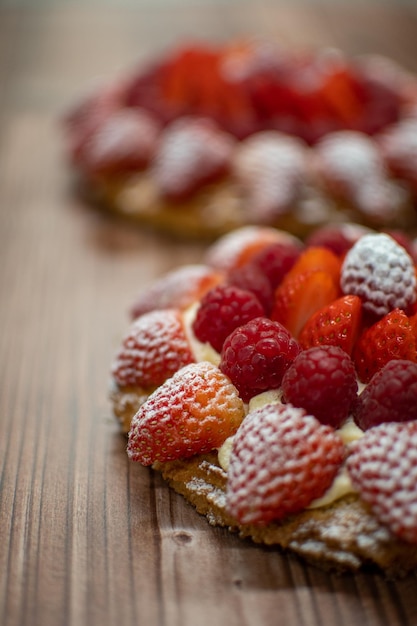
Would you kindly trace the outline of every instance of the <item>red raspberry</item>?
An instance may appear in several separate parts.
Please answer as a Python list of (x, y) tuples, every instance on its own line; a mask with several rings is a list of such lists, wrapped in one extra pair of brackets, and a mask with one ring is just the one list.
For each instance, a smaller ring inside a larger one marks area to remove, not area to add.
[(254, 264), (250, 262), (243, 266), (232, 269), (228, 274), (227, 280), (229, 284), (251, 292), (256, 296), (262, 305), (265, 314), (269, 315), (272, 309), (274, 301), (274, 292), (266, 275)]
[(189, 342), (186, 336), (181, 317), (180, 312), (174, 309), (166, 309), (145, 314), (132, 324), (116, 356), (112, 369), (112, 374), (117, 384), (124, 386), (155, 387), (161, 384), (181, 367), (194, 361)]
[(251, 262), (260, 268), (262, 272), (266, 275), (273, 289), (277, 287), (288, 272), (294, 265), (301, 253), (301, 246), (295, 242), (291, 243), (277, 242), (266, 247), (254, 256)]
[(417, 286), (415, 271), (412, 259), (402, 247), (389, 235), (382, 233), (368, 234), (361, 238), (348, 252), (342, 266), (340, 283), (343, 293), (357, 295), (362, 299), (364, 309), (369, 312), (381, 317), (396, 308), (405, 309), (415, 302)]
[(361, 429), (365, 430), (385, 422), (397, 422), (417, 420), (417, 363), (405, 360), (395, 360), (388, 363), (376, 373), (359, 397), (355, 409), (355, 421)]
[(312, 416), (306, 414), (304, 410), (288, 405), (270, 404), (248, 414), (235, 435), (229, 466), (227, 488), (227, 509), (241, 523), (266, 523), (303, 510), (315, 499), (322, 496), (331, 484), (345, 456), (345, 449), (342, 441), (332, 428), (322, 425)]
[(202, 342), (208, 342), (216, 350), (220, 352), (226, 338), (238, 327), (252, 319), (264, 315), (264, 310), (256, 296), (250, 292), (231, 285), (219, 285), (208, 292), (202, 299), (192, 326), (195, 336)]
[(265, 318), (259, 317), (238, 328), (225, 340), (221, 355), (220, 369), (229, 377), (237, 388), (243, 400), (247, 402), (252, 397), (266, 390), (279, 388), (284, 374), (291, 363), (300, 351), (299, 345), (283, 325)]
[(362, 499), (369, 504), (375, 516), (395, 534), (406, 541), (417, 543), (417, 438), (417, 421), (400, 423), (384, 423), (369, 429), (362, 438), (352, 444), (350, 455), (347, 460), (347, 466), (354, 486), (359, 492)]
[(358, 388), (355, 369), (352, 361), (345, 351), (336, 346), (325, 345), (320, 347), (313, 347), (302, 352), (297, 356), (284, 375), (282, 382), (283, 400), (297, 407), (303, 408), (309, 413), (313, 415), (322, 423), (338, 428), (347, 418), (355, 400)]
[(361, 237), (365, 234), (371, 233), (370, 228), (352, 223), (345, 223), (341, 224), (335, 224), (323, 226), (318, 228), (306, 238), (306, 247), (324, 247), (330, 250), (340, 257), (344, 255), (354, 244)]
[(208, 452), (221, 446), (227, 438), (235, 433), (244, 416), (244, 405), (230, 381), (212, 364), (204, 362), (189, 365), (181, 369), (155, 391), (141, 407), (133, 419), (129, 434), (128, 453), (130, 459), (148, 466), (156, 461), (165, 462)]

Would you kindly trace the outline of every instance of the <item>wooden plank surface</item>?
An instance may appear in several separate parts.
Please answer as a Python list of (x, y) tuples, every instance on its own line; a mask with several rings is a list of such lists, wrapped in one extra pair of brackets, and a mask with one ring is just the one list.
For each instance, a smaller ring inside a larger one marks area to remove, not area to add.
[(124, 439), (118, 434), (107, 397), (109, 363), (127, 323), (127, 308), (145, 283), (171, 267), (200, 259), (202, 245), (187, 245), (138, 230), (84, 205), (72, 192), (58, 121), (66, 106), (95, 79), (115, 73), (188, 35), (221, 39), (251, 33), (271, 35), (289, 45), (340, 45), (350, 53), (374, 51), (390, 55), (417, 72), (417, 15), (414, 9), (383, 5), (358, 6), (307, 4), (221, 3), (137, 8), (104, 6), (98, 9), (85, 2), (52, 7), (0, 8), (0, 361), (2, 369), (0, 401), (0, 623), (6, 626), (212, 626), (284, 625), (288, 626), (351, 625), (411, 626), (417, 623), (416, 577), (393, 583), (368, 574), (337, 577), (303, 565), (294, 558), (244, 543), (222, 530), (212, 528), (147, 469), (127, 463)]

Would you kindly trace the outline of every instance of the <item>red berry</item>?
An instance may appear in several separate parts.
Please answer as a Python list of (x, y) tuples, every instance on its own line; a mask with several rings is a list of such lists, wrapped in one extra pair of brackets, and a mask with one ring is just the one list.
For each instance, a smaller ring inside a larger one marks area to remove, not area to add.
[(217, 128), (215, 124), (208, 119), (185, 117), (172, 122), (166, 129), (157, 150), (152, 170), (156, 183), (162, 194), (174, 200), (180, 200), (190, 196), (203, 185), (218, 179), (227, 172), (234, 142), (231, 136)]
[(228, 379), (213, 364), (201, 362), (186, 366), (177, 372), (153, 393), (141, 407), (133, 419), (129, 434), (128, 453), (130, 459), (148, 466), (156, 461), (163, 462), (192, 456), (196, 454), (206, 453), (221, 446), (227, 438), (235, 433), (244, 416), (244, 406), (235, 389)]
[(342, 257), (353, 245), (362, 236), (371, 232), (369, 228), (352, 223), (342, 223), (323, 226), (318, 228), (306, 238), (306, 245), (309, 247), (324, 247), (330, 250), (338, 256)]
[(354, 486), (359, 492), (361, 497), (371, 508), (374, 515), (396, 535), (406, 541), (417, 543), (417, 438), (417, 421), (400, 423), (385, 423), (368, 430), (363, 437), (352, 444), (350, 455), (347, 460), (347, 466)]
[(359, 379), (365, 383), (369, 382), (373, 375), (391, 360), (403, 359), (417, 362), (417, 338), (416, 325), (414, 319), (408, 317), (401, 309), (395, 309), (368, 328), (364, 330), (357, 342), (353, 356)]
[(250, 292), (231, 285), (219, 285), (208, 292), (202, 299), (192, 326), (195, 336), (202, 342), (209, 342), (219, 353), (227, 336), (238, 327), (255, 318), (264, 315), (264, 309), (254, 294)]
[(312, 315), (304, 326), (299, 336), (299, 340), (300, 346), (304, 349), (327, 344), (338, 346), (351, 356), (360, 330), (360, 326), (362, 315), (362, 304), (359, 296), (349, 295), (335, 300)]
[(355, 407), (355, 421), (361, 429), (365, 430), (385, 422), (399, 422), (417, 420), (417, 363), (404, 360), (394, 360), (389, 362), (373, 376), (369, 383), (359, 397)]
[(279, 388), (284, 374), (291, 363), (301, 350), (298, 343), (282, 325), (265, 318), (259, 317), (238, 328), (228, 337), (224, 343), (221, 355), (220, 369), (229, 377), (237, 388), (242, 398), (246, 403), (252, 397), (266, 390)]
[(117, 384), (121, 386), (155, 387), (161, 384), (181, 367), (194, 361), (189, 341), (186, 336), (181, 317), (180, 312), (174, 309), (166, 309), (145, 314), (133, 322), (116, 356), (112, 369), (112, 374)]
[(297, 243), (283, 242), (279, 242), (267, 246), (252, 258), (251, 263), (259, 267), (260, 269), (268, 279), (273, 289), (274, 289), (280, 284), (284, 277), (294, 265), (301, 253), (300, 247)]
[(143, 314), (153, 310), (171, 308), (185, 309), (195, 301), (200, 299), (205, 293), (223, 280), (223, 274), (205, 265), (186, 265), (173, 270), (164, 275), (153, 283), (147, 288), (143, 289), (131, 308), (130, 314), (132, 318), (136, 318)]
[(413, 262), (411, 258), (404, 249), (389, 235), (382, 233), (376, 233), (363, 236), (347, 254), (342, 265), (340, 282), (343, 293), (357, 295), (362, 299), (364, 309), (369, 312), (381, 317), (396, 308), (405, 309), (415, 302), (417, 295), (417, 284)]
[(344, 443), (331, 427), (322, 425), (312, 416), (306, 414), (304, 410), (288, 405), (270, 404), (260, 409), (248, 414), (235, 435), (229, 466), (227, 488), (227, 509), (241, 523), (268, 523), (304, 509), (315, 499), (322, 496), (331, 484), (345, 456)]
[(227, 282), (232, 285), (251, 292), (256, 296), (263, 307), (265, 314), (269, 315), (272, 309), (274, 300), (274, 293), (270, 283), (267, 277), (256, 264), (249, 262), (242, 266), (230, 270), (227, 277)]
[(350, 412), (356, 396), (358, 387), (354, 365), (349, 356), (339, 347), (325, 345), (321, 347), (314, 347), (300, 353), (294, 360), (284, 375), (282, 382), (283, 400), (297, 407), (303, 408), (309, 413), (315, 416), (321, 423), (330, 425), (336, 428), (340, 427), (347, 418)]

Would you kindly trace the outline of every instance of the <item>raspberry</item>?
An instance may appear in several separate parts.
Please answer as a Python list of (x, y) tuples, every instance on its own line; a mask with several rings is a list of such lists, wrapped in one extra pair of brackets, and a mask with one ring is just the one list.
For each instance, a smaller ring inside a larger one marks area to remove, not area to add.
[(375, 516), (396, 535), (406, 541), (417, 543), (417, 428), (417, 421), (400, 423), (384, 423), (369, 429), (362, 438), (352, 444), (351, 453), (347, 460), (347, 466), (354, 486), (359, 492), (361, 497), (371, 508)]
[(220, 369), (229, 377), (237, 388), (243, 400), (247, 402), (252, 397), (266, 390), (279, 388), (283, 375), (300, 350), (298, 343), (281, 324), (262, 317), (259, 317), (238, 328), (225, 340), (221, 355)]
[(260, 269), (268, 279), (273, 289), (279, 285), (284, 277), (293, 266), (301, 254), (301, 248), (297, 243), (283, 242), (277, 242), (266, 247), (253, 256), (251, 263), (259, 267)]
[(347, 254), (343, 263), (341, 273), (341, 287), (344, 294), (356, 294), (362, 299), (365, 310), (378, 316), (383, 316), (395, 308), (406, 309), (416, 301), (416, 279), (414, 267), (412, 260), (405, 250), (388, 235), (381, 233), (364, 235)]
[(365, 234), (371, 233), (370, 228), (352, 223), (345, 223), (341, 224), (335, 224), (323, 226), (318, 228), (306, 238), (306, 247), (324, 247), (330, 250), (340, 257), (344, 255), (353, 245), (361, 237)]
[(124, 386), (155, 387), (161, 384), (181, 367), (194, 361), (189, 342), (186, 336), (179, 311), (171, 309), (146, 313), (132, 324), (115, 359), (112, 369), (112, 374), (117, 384)]
[(232, 285), (253, 293), (262, 305), (265, 313), (269, 315), (272, 309), (274, 300), (274, 293), (270, 283), (267, 277), (256, 264), (249, 262), (243, 266), (232, 269), (228, 274), (227, 278), (227, 282)]
[(353, 363), (345, 351), (336, 346), (325, 345), (320, 347), (314, 347), (300, 353), (294, 360), (284, 375), (282, 382), (283, 400), (297, 407), (301, 407), (314, 416), (323, 424), (327, 424), (337, 428), (341, 426), (348, 416), (356, 396), (358, 387)]
[(268, 523), (304, 509), (315, 499), (322, 496), (332, 482), (345, 456), (344, 443), (331, 427), (320, 424), (313, 416), (306, 414), (304, 410), (288, 405), (270, 404), (248, 414), (235, 435), (230, 460), (227, 485), (227, 509), (241, 523)]
[(205, 453), (221, 446), (227, 438), (235, 433), (244, 416), (244, 406), (235, 389), (228, 379), (212, 364), (205, 362), (189, 364), (177, 372), (151, 395), (134, 416), (129, 434), (128, 453), (130, 459), (148, 466), (156, 461), (163, 462)]
[(256, 296), (250, 292), (230, 285), (219, 285), (208, 292), (202, 299), (192, 327), (195, 335), (201, 342), (208, 342), (219, 353), (227, 336), (238, 327), (255, 318), (264, 315), (263, 308)]
[(219, 178), (226, 173), (229, 167), (229, 162), (234, 142), (233, 138), (219, 129), (210, 120), (203, 118), (184, 117), (172, 122), (166, 129), (156, 152), (153, 167), (153, 175), (159, 188), (164, 195), (174, 200), (180, 200), (190, 196), (203, 185)]
[(406, 360), (396, 360), (388, 363), (378, 372), (374, 375), (368, 385), (359, 397), (355, 409), (355, 422), (363, 431), (385, 422), (399, 422), (417, 420), (417, 364)]

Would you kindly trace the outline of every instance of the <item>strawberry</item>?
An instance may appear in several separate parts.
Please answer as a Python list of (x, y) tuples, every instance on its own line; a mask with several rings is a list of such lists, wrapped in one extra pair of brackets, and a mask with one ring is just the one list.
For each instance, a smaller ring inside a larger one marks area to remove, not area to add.
[(132, 318), (136, 318), (143, 314), (156, 309), (174, 308), (185, 309), (195, 301), (200, 300), (203, 295), (212, 288), (223, 281), (223, 274), (203, 264), (190, 264), (170, 271), (154, 282), (149, 287), (144, 289), (131, 306), (130, 314)]
[(235, 268), (240, 267), (248, 262), (265, 248), (273, 244), (287, 244), (302, 249), (303, 245), (301, 241), (296, 237), (284, 231), (265, 226), (246, 226), (235, 230), (225, 235), (219, 239), (208, 248), (205, 257), (205, 262), (210, 266), (218, 270), (225, 271), (229, 271)]
[(127, 451), (130, 459), (148, 466), (157, 461), (165, 462), (208, 452), (221, 446), (227, 438), (235, 433), (244, 416), (244, 406), (230, 380), (213, 365), (204, 361), (188, 365), (177, 372), (149, 397), (134, 417), (129, 434)]
[(189, 116), (177, 119), (166, 127), (156, 152), (152, 169), (152, 175), (162, 194), (168, 198), (179, 201), (192, 195), (203, 185), (219, 179), (227, 173), (231, 156), (235, 141), (231, 135), (219, 129), (217, 125), (209, 119)]
[(146, 388), (152, 388), (161, 384), (181, 367), (194, 361), (191, 347), (185, 332), (180, 313), (177, 309), (166, 309), (158, 311), (153, 311), (143, 315), (132, 324), (115, 358), (112, 368), (112, 374), (115, 381), (119, 386), (136, 386)]
[(338, 289), (331, 275), (321, 270), (308, 270), (304, 272), (295, 274), (291, 271), (276, 290), (274, 307), (271, 315), (272, 319), (284, 325), (296, 339), (309, 318), (318, 310), (334, 301), (338, 295)]
[(345, 451), (343, 442), (331, 427), (320, 424), (316, 418), (308, 414), (303, 410), (290, 405), (270, 404), (248, 414), (236, 434), (233, 443), (228, 473), (227, 490), (227, 510), (241, 523), (256, 523), (265, 524), (303, 510), (316, 498), (321, 497), (331, 484), (344, 459)]
[(384, 423), (369, 429), (364, 436), (353, 444), (347, 462), (347, 467), (354, 485), (361, 497), (371, 508), (374, 515), (398, 537), (413, 544), (417, 543), (417, 459), (416, 455), (417, 445), (417, 421)]
[(299, 336), (299, 343), (303, 349), (326, 344), (341, 347), (350, 357), (359, 334), (362, 315), (362, 304), (360, 298), (354, 295), (347, 295), (337, 299), (319, 310), (310, 317), (304, 326)]
[(340, 277), (341, 261), (337, 255), (327, 248), (319, 246), (310, 246), (302, 252), (288, 273), (286, 279), (289, 279), (293, 276), (309, 271), (321, 271), (325, 272), (331, 276), (335, 284), (339, 284)]
[(395, 309), (368, 328), (363, 331), (358, 340), (353, 356), (359, 379), (365, 383), (369, 382), (373, 375), (391, 360), (402, 359), (417, 362), (417, 340), (416, 327), (412, 320), (401, 309)]

